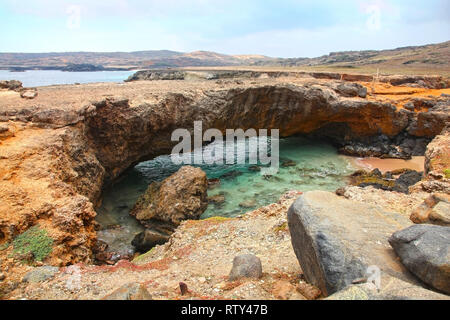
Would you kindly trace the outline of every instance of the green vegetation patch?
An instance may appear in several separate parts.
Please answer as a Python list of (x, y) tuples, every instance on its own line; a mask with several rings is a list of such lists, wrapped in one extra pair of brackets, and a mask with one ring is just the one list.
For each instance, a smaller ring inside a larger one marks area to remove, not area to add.
[(16, 255), (26, 255), (31, 253), (34, 260), (37, 261), (42, 261), (52, 252), (53, 239), (49, 237), (46, 230), (42, 229), (37, 225), (30, 228), (26, 231), (18, 236), (13, 240), (13, 253)]
[(275, 233), (284, 232), (285, 232), (289, 230), (287, 222), (284, 222), (284, 223), (280, 225), (275, 227), (274, 230)]
[(443, 171), (446, 179), (450, 179), (450, 168), (448, 168)]

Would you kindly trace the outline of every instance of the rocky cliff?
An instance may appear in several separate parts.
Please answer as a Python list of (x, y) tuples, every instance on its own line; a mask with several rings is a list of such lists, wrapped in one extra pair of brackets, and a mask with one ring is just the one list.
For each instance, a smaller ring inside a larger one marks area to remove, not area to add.
[[(118, 84), (98, 84), (39, 88), (39, 95), (33, 100), (24, 100), (15, 92), (1, 92), (0, 115), (0, 244), (6, 244), (32, 226), (38, 224), (54, 240), (52, 252), (47, 259), (49, 264), (64, 265), (80, 261), (90, 262), (91, 249), (95, 242), (95, 207), (100, 201), (102, 187), (111, 182), (127, 169), (144, 160), (170, 152), (173, 145), (170, 139), (173, 130), (179, 128), (193, 129), (193, 121), (203, 121), (203, 129), (217, 128), (223, 131), (227, 128), (280, 129), (281, 136), (305, 134), (330, 138), (344, 150), (356, 155), (371, 154), (392, 157), (408, 157), (414, 152), (424, 152), (415, 146), (440, 133), (450, 117), (448, 97), (440, 96), (444, 91), (436, 90), (430, 100), (439, 101), (439, 106), (412, 111), (405, 109), (394, 101), (388, 102), (374, 95), (366, 99), (359, 96), (361, 85), (354, 85), (354, 95), (340, 89), (341, 82), (304, 78), (281, 78), (277, 79), (247, 79), (225, 82), (187, 81), (172, 81), (169, 87), (165, 81)], [(10, 254), (10, 247), (1, 254)]]

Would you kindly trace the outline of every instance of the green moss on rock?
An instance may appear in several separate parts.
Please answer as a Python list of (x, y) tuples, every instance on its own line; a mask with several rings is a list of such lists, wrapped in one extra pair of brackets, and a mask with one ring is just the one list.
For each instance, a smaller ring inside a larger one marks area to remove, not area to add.
[(13, 253), (20, 256), (25, 255), (32, 254), (33, 260), (38, 261), (43, 261), (52, 251), (53, 239), (49, 237), (46, 230), (42, 229), (37, 225), (32, 227), (23, 233), (16, 237), (13, 241)]

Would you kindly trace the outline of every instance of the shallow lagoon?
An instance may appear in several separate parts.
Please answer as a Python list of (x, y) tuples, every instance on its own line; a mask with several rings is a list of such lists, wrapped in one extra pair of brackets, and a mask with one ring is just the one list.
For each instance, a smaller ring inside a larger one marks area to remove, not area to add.
[[(247, 164), (217, 165), (199, 165), (206, 173), (209, 179), (220, 179), (220, 184), (208, 190), (208, 196), (222, 195), (226, 198), (222, 204), (210, 203), (201, 218), (207, 218), (213, 216), (222, 216), (231, 217), (240, 215), (251, 210), (277, 201), (284, 192), (291, 190), (307, 191), (312, 190), (324, 190), (333, 191), (339, 187), (345, 185), (345, 178), (355, 169), (346, 157), (339, 155), (334, 147), (326, 142), (309, 140), (301, 137), (280, 138), (280, 167), (278, 173), (272, 176), (264, 176), (258, 170), (258, 166)], [(163, 180), (178, 170), (181, 166), (173, 164), (169, 155), (165, 155), (139, 164), (124, 174), (114, 185), (104, 192), (102, 206), (97, 210), (98, 214), (97, 220), (103, 228), (99, 233), (99, 239), (105, 241), (117, 249), (124, 249), (129, 248), (132, 237), (144, 229), (129, 213), (137, 199), (146, 189), (149, 183)]]

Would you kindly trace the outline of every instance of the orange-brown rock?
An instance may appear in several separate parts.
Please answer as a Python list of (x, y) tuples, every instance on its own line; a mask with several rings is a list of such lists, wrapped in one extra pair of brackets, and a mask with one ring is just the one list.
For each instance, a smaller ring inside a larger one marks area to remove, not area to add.
[(146, 225), (159, 224), (161, 223), (176, 227), (184, 220), (194, 220), (199, 218), (201, 214), (205, 211), (208, 203), (207, 198), (207, 178), (205, 172), (199, 168), (195, 168), (191, 166), (184, 166), (175, 173), (160, 183), (156, 182), (152, 183), (144, 194), (139, 198), (130, 214)]
[(428, 223), (440, 225), (450, 225), (450, 194), (443, 194), (437, 193), (433, 194), (428, 198), (411, 213), (410, 219), (415, 223), (419, 224), (424, 223)]
[(450, 127), (446, 127), (441, 134), (435, 137), (427, 147), (425, 154), (425, 179), (413, 186), (412, 190), (432, 192), (441, 192), (450, 194)]
[[(426, 135), (432, 137), (440, 132), (433, 132), (449, 120), (441, 116), (449, 106), (441, 105), (438, 113), (431, 110), (420, 113), (399, 109), (394, 104), (353, 97), (342, 97), (324, 79), (282, 78), (244, 79), (238, 83), (217, 83), (213, 81), (171, 81), (169, 85), (164, 81), (43, 87), (39, 88), (39, 95), (32, 99), (21, 99), (19, 93), (12, 91), (0, 91), (0, 244), (10, 242), (19, 234), (38, 223), (54, 240), (53, 250), (45, 263), (63, 265), (91, 259), (91, 251), (96, 239), (95, 207), (100, 201), (102, 187), (114, 180), (127, 169), (140, 162), (169, 152), (174, 144), (170, 138), (173, 130), (179, 128), (193, 129), (193, 120), (203, 120), (203, 128), (279, 129), (282, 136), (297, 134), (312, 134), (334, 138), (342, 146), (361, 140), (363, 144), (375, 137), (383, 136), (382, 144), (395, 142), (396, 137), (409, 137), (411, 125), (416, 122), (427, 129), (413, 131), (416, 136)], [(432, 116), (417, 120), (420, 114), (434, 114)], [(1, 250), (0, 255), (9, 253)], [(393, 146), (386, 152), (392, 152)]]

